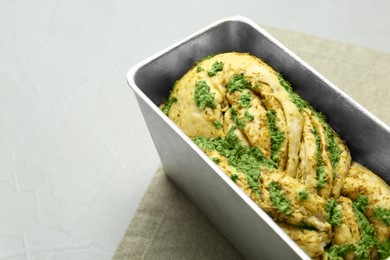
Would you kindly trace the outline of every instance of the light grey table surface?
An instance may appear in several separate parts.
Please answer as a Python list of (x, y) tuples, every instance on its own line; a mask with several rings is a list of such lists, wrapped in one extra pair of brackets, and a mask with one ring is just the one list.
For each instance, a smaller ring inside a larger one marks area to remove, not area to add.
[(159, 159), (133, 95), (126, 83), (126, 73), (132, 65), (221, 18), (239, 14), (260, 23), (390, 52), (390, 4), (387, 0), (275, 1), (179, 1), (85, 0), (0, 0), (0, 259), (110, 259), (113, 254), (151, 179), (159, 164)]

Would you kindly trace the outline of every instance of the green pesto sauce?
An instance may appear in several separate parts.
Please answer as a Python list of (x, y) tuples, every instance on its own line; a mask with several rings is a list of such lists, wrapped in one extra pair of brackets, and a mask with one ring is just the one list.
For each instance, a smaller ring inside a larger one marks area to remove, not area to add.
[(194, 99), (195, 103), (200, 109), (204, 110), (207, 106), (213, 108), (217, 107), (215, 102), (214, 97), (215, 94), (210, 92), (210, 86), (203, 80), (201, 80), (196, 83), (194, 94)]
[(279, 152), (283, 142), (284, 142), (285, 138), (285, 134), (276, 126), (276, 119), (275, 112), (272, 110), (268, 110), (267, 113), (267, 118), (271, 141), (271, 159), (276, 163), (278, 163), (279, 159)]
[(364, 212), (365, 212), (369, 204), (369, 200), (367, 196), (359, 195), (353, 203), (353, 211), (357, 219), (358, 224), (360, 233), (360, 240), (357, 246), (353, 250), (356, 256), (356, 259), (369, 259), (370, 251), (372, 248), (376, 248), (380, 255), (380, 259), (387, 259), (390, 255), (390, 238), (383, 242), (380, 242), (376, 237), (376, 232), (374, 228), (369, 221)]
[(198, 66), (196, 68), (196, 72), (200, 72), (205, 70), (201, 67), (199, 66)]
[(175, 82), (169, 94), (168, 99), (164, 105), (161, 109), (164, 114), (168, 115), (170, 109), (173, 103), (177, 102), (177, 98), (173, 96), (173, 93), (172, 95), (174, 89), (178, 83), (178, 81), (175, 81)]
[(354, 203), (354, 207), (355, 207), (360, 211), (364, 213), (365, 212), (367, 207), (369, 204), (369, 200), (367, 196), (359, 195), (353, 203)]
[(299, 191), (298, 194), (299, 200), (305, 200), (309, 198), (309, 192), (305, 189), (303, 189)]
[(336, 141), (334, 133), (332, 129), (326, 121), (325, 117), (320, 113), (314, 110), (314, 108), (306, 101), (301, 98), (298, 94), (294, 92), (290, 83), (283, 78), (280, 73), (278, 76), (279, 83), (285, 88), (289, 95), (291, 101), (296, 105), (299, 110), (306, 108), (310, 109), (314, 114), (320, 121), (324, 127), (326, 132), (327, 139), (327, 143), (326, 147), (331, 163), (333, 171), (333, 174), (335, 177), (337, 168), (341, 155), (341, 151)]
[(251, 95), (249, 91), (250, 90), (244, 90), (240, 96), (238, 100), (238, 102), (242, 107), (246, 108), (250, 108), (251, 106)]
[(252, 86), (251, 89), (254, 90), (258, 89), (258, 88), (262, 86), (258, 83), (254, 83), (256, 84)]
[(231, 93), (235, 91), (241, 91), (249, 87), (250, 87), (250, 82), (245, 78), (244, 74), (240, 73), (242, 74), (236, 74), (231, 77), (227, 85), (227, 90)]
[(216, 150), (219, 154), (227, 159), (229, 165), (236, 169), (236, 170), (245, 174), (247, 182), (255, 194), (260, 195), (258, 180), (261, 172), (261, 168), (275, 168), (275, 164), (271, 161), (264, 158), (260, 150), (256, 147), (250, 147), (245, 145), (239, 140), (234, 131), (236, 127), (232, 127), (225, 137), (210, 138), (206, 137), (195, 137), (193, 140), (199, 147), (207, 151), (211, 151)]
[(313, 125), (313, 133), (315, 138), (316, 148), (317, 165), (316, 176), (317, 183), (316, 184), (317, 189), (321, 189), (325, 187), (327, 182), (327, 178), (325, 170), (325, 166), (323, 165), (323, 161), (320, 144), (320, 138), (316, 128)]
[(338, 204), (334, 198), (332, 198), (327, 201), (325, 209), (327, 216), (327, 220), (332, 226), (336, 226), (340, 225), (341, 219), (341, 212), (338, 206)]
[(233, 182), (236, 182), (239, 176), (236, 174), (232, 174), (231, 177), (230, 177)]
[(296, 226), (302, 229), (309, 230), (313, 230), (318, 231), (318, 229), (311, 225), (303, 221), (301, 222)]
[(388, 239), (381, 243), (380, 244), (379, 242), (377, 247), (381, 257), (381, 259), (388, 259), (389, 256), (390, 258), (390, 238)]
[(170, 109), (173, 103), (177, 102), (177, 98), (173, 96), (170, 96), (165, 104), (161, 109), (164, 114), (168, 115)]
[(366, 196), (359, 195), (355, 201), (353, 201), (353, 211), (356, 217), (359, 228), (360, 234), (360, 240), (356, 246), (348, 244), (337, 246), (339, 245), (334, 245), (327, 250), (329, 255), (329, 259), (341, 259), (349, 252), (353, 251), (357, 259), (369, 259), (371, 249), (376, 247), (380, 255), (380, 259), (387, 259), (390, 255), (390, 238), (383, 242), (380, 242), (376, 237), (376, 232), (374, 228), (370, 223), (368, 219), (364, 213), (369, 203), (368, 197)]
[(289, 200), (284, 194), (280, 186), (277, 182), (273, 181), (269, 183), (269, 194), (272, 206), (277, 208), (283, 213), (288, 216), (292, 214), (291, 206), (291, 202)]
[(355, 246), (351, 244), (345, 244), (343, 245), (334, 245), (330, 247), (327, 251), (329, 259), (330, 260), (343, 260), (347, 253), (355, 250)]
[(326, 121), (325, 116), (320, 113), (316, 111), (315, 112), (316, 117), (320, 120), (325, 129), (327, 140), (327, 151), (331, 162), (334, 178), (335, 176), (337, 171), (337, 167), (341, 157), (341, 151), (339, 145), (338, 145), (336, 140), (335, 135), (332, 129)]
[(223, 128), (222, 123), (216, 120), (214, 120), (213, 123), (216, 128), (221, 129)]
[(236, 110), (232, 107), (231, 108), (231, 112), (232, 118), (235, 122), (238, 127), (242, 130), (245, 126), (246, 123), (253, 120), (255, 118), (251, 115), (250, 115), (248, 111), (245, 111), (244, 116), (242, 119), (239, 118)]
[(216, 55), (212, 54), (207, 56), (206, 56), (200, 60), (200, 62), (206, 60), (210, 59)]
[(219, 61), (215, 61), (211, 68), (209, 69), (207, 73), (208, 73), (208, 76), (213, 77), (211, 76), (215, 76), (218, 71), (222, 71), (223, 69), (223, 63)]
[(378, 219), (379, 219), (384, 222), (387, 226), (390, 226), (390, 210), (388, 209), (381, 208), (377, 206), (374, 211), (374, 216)]
[(304, 108), (309, 108), (311, 107), (309, 103), (305, 100), (301, 98), (298, 94), (294, 92), (292, 87), (290, 83), (283, 78), (281, 74), (278, 74), (278, 79), (281, 86), (285, 88), (289, 95), (291, 101), (296, 105), (299, 110), (301, 110)]
[(221, 160), (217, 157), (213, 157), (209, 158), (215, 163), (218, 164), (220, 161)]
[(357, 259), (369, 259), (369, 255), (370, 249), (378, 245), (379, 241), (376, 238), (376, 232), (374, 228), (370, 223), (366, 216), (365, 216), (364, 212), (368, 204), (368, 198), (364, 196), (360, 195), (353, 203), (353, 210), (357, 220), (360, 232), (360, 241), (356, 247), (355, 252)]

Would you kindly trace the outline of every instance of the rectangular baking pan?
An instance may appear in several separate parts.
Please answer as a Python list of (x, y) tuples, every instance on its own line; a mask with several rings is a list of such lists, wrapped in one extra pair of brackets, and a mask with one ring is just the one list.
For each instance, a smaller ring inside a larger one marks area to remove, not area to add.
[(280, 228), (276, 223), (243, 192), (162, 112), (158, 107), (166, 98), (175, 81), (193, 66), (195, 62), (208, 55), (232, 51), (241, 52), (248, 52), (262, 59), (284, 75), (286, 79), (292, 83), (293, 87), (303, 98), (307, 100), (319, 111), (323, 112), (331, 125), (347, 143), (354, 160), (366, 165), (389, 183), (390, 177), (390, 128), (335, 86), (252, 21), (242, 16), (235, 16), (220, 20), (136, 65), (127, 73), (128, 83), (134, 92), (143, 115), (162, 162), (164, 171), (193, 201), (246, 259), (310, 259)]

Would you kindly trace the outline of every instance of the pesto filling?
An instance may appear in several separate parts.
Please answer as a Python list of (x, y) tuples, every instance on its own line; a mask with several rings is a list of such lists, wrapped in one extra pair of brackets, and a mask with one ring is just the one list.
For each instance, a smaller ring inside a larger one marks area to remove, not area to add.
[(231, 112), (232, 118), (235, 122), (236, 124), (241, 130), (244, 129), (246, 123), (253, 120), (254, 119), (253, 115), (249, 114), (249, 112), (247, 111), (245, 111), (244, 116), (242, 119), (239, 118), (236, 110), (232, 107), (231, 108)]
[(177, 102), (177, 98), (173, 96), (170, 96), (167, 101), (161, 109), (164, 114), (168, 115), (170, 109), (173, 103)]
[(278, 163), (279, 159), (279, 152), (283, 142), (284, 142), (285, 138), (285, 134), (277, 127), (276, 123), (276, 119), (275, 112), (272, 110), (268, 110), (267, 113), (268, 128), (269, 130), (271, 141), (271, 159), (276, 163)]
[(341, 212), (339, 207), (338, 204), (334, 198), (332, 198), (327, 201), (325, 209), (327, 216), (327, 220), (332, 226), (336, 226), (340, 225), (341, 221)]
[(376, 234), (375, 230), (367, 218), (364, 214), (364, 212), (368, 204), (368, 198), (364, 196), (359, 195), (359, 197), (353, 203), (353, 210), (357, 220), (360, 232), (360, 240), (357, 246), (356, 245), (355, 253), (358, 259), (369, 259), (369, 255), (370, 249), (376, 246), (380, 242), (376, 238)]
[(164, 105), (161, 109), (164, 114), (168, 115), (170, 109), (173, 103), (177, 102), (177, 98), (173, 96), (173, 91), (176, 86), (178, 82), (179, 81), (176, 81), (173, 86), (173, 87), (170, 92), (168, 98), (168, 99)]
[(245, 108), (250, 108), (251, 106), (251, 96), (249, 90), (244, 90), (240, 96), (238, 100), (239, 105)]
[(215, 108), (216, 107), (216, 103), (214, 99), (214, 97), (215, 93), (211, 93), (210, 90), (210, 86), (203, 80), (201, 80), (197, 82), (195, 86), (194, 97), (195, 104), (202, 110), (204, 110), (207, 106), (211, 108)]
[(320, 120), (325, 129), (327, 140), (327, 150), (332, 167), (333, 172), (333, 176), (336, 177), (337, 171), (337, 167), (339, 163), (341, 156), (341, 151), (339, 145), (338, 145), (336, 140), (335, 135), (332, 129), (326, 121), (325, 117), (321, 114), (316, 111), (315, 112), (316, 117)]
[(261, 85), (258, 83), (254, 83), (256, 84), (252, 86), (251, 89), (254, 90), (258, 89)]
[(318, 229), (311, 225), (307, 223), (302, 221), (303, 222), (301, 222), (296, 226), (302, 229), (309, 230), (318, 231)]
[(359, 195), (353, 203), (354, 207), (360, 211), (364, 213), (369, 204), (369, 201), (367, 196)]
[(316, 128), (313, 125), (313, 133), (315, 138), (316, 148), (317, 165), (316, 174), (316, 178), (317, 182), (316, 185), (317, 189), (321, 189), (325, 187), (327, 182), (327, 178), (326, 174), (325, 167), (323, 164), (323, 159), (321, 151), (320, 138)]
[(213, 157), (209, 158), (215, 163), (218, 164), (220, 161), (221, 160), (217, 157)]
[(390, 226), (390, 210), (388, 209), (381, 208), (377, 206), (374, 211), (374, 216), (378, 219), (382, 221), (388, 226)]
[(374, 228), (370, 223), (366, 216), (364, 214), (369, 204), (369, 200), (367, 196), (359, 195), (353, 203), (353, 209), (358, 222), (359, 229), (361, 234), (361, 239), (356, 249), (355, 253), (358, 259), (368, 259), (370, 249), (374, 247), (378, 249), (381, 259), (387, 259), (390, 255), (390, 241), (389, 237), (385, 242), (380, 242), (376, 237), (376, 232)]
[(222, 129), (223, 128), (222, 123), (216, 120), (213, 121), (214, 126), (218, 129)]
[(369, 203), (368, 197), (366, 196), (359, 195), (355, 201), (353, 201), (353, 211), (356, 217), (358, 223), (360, 234), (360, 241), (356, 246), (348, 244), (342, 245), (334, 245), (328, 249), (329, 259), (339, 259), (344, 256), (349, 252), (353, 251), (357, 259), (369, 259), (371, 249), (376, 248), (380, 255), (380, 259), (387, 259), (390, 255), (390, 238), (383, 242), (380, 242), (376, 237), (376, 232), (374, 228), (370, 223), (368, 219), (364, 213)]
[(340, 160), (341, 155), (341, 151), (339, 147), (335, 138), (335, 135), (332, 129), (326, 121), (325, 117), (320, 113), (314, 110), (314, 109), (307, 101), (302, 99), (298, 94), (294, 92), (290, 83), (283, 78), (281, 74), (278, 74), (278, 78), (279, 82), (284, 89), (288, 92), (290, 99), (296, 106), (300, 111), (305, 108), (310, 109), (319, 120), (324, 127), (326, 132), (327, 142), (326, 148), (330, 159), (334, 177), (337, 173), (337, 167)]
[(232, 174), (231, 177), (230, 177), (233, 182), (236, 182), (239, 176), (236, 174)]
[(277, 182), (273, 181), (269, 183), (269, 194), (272, 206), (277, 208), (283, 213), (288, 216), (292, 214), (291, 206), (291, 202), (290, 201), (284, 194), (280, 186)]
[(208, 71), (208, 76), (213, 77), (211, 76), (215, 76), (218, 71), (222, 71), (223, 69), (223, 63), (219, 61), (215, 61), (215, 62), (212, 66)]
[(225, 137), (210, 138), (201, 136), (193, 138), (193, 140), (198, 146), (206, 151), (211, 151), (215, 150), (222, 156), (226, 157), (229, 165), (236, 169), (236, 170), (245, 174), (248, 184), (256, 195), (260, 195), (259, 185), (258, 184), (261, 168), (275, 168), (275, 163), (264, 158), (260, 150), (256, 147), (250, 147), (243, 144), (238, 138), (235, 133), (235, 127), (232, 127)]
[(311, 108), (310, 104), (305, 100), (300, 97), (296, 92), (294, 92), (292, 87), (290, 83), (283, 78), (281, 74), (278, 74), (278, 78), (279, 82), (283, 88), (287, 91), (291, 101), (293, 102), (300, 111), (305, 108)]
[(329, 259), (330, 260), (343, 260), (347, 253), (351, 252), (355, 250), (355, 246), (351, 244), (346, 244), (342, 245), (334, 245), (330, 247), (327, 251)]
[(240, 73), (242, 74), (236, 74), (231, 77), (227, 85), (227, 90), (231, 93), (235, 91), (241, 91), (249, 87), (250, 87), (250, 82), (245, 78), (244, 74)]
[(200, 62), (203, 61), (210, 59), (216, 55), (213, 54), (209, 54), (211, 55), (206, 56), (200, 60)]
[(308, 199), (309, 195), (309, 192), (305, 189), (303, 189), (299, 191), (298, 194), (299, 200), (303, 201), (304, 200)]
[(198, 66), (196, 68), (196, 72), (200, 72), (205, 70), (201, 67), (199, 66)]

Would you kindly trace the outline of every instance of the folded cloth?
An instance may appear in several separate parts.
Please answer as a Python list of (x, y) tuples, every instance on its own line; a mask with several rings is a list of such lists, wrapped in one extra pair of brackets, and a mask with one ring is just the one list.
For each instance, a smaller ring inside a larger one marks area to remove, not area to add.
[(113, 259), (117, 260), (138, 259), (242, 259), (242, 257), (236, 250), (218, 231), (213, 225), (179, 188), (164, 175), (162, 168), (159, 168), (145, 194), (136, 213), (128, 227), (122, 240), (114, 255)]
[[(160, 168), (155, 175), (141, 202), (139, 207), (113, 257), (114, 260), (125, 259), (242, 259), (242, 257), (235, 249), (216, 229), (192, 202), (165, 176)], [(390, 54), (352, 45), (319, 38), (300, 33), (263, 26), (265, 29), (299, 56), (362, 105), (387, 124), (390, 123), (389, 103), (390, 97)]]

